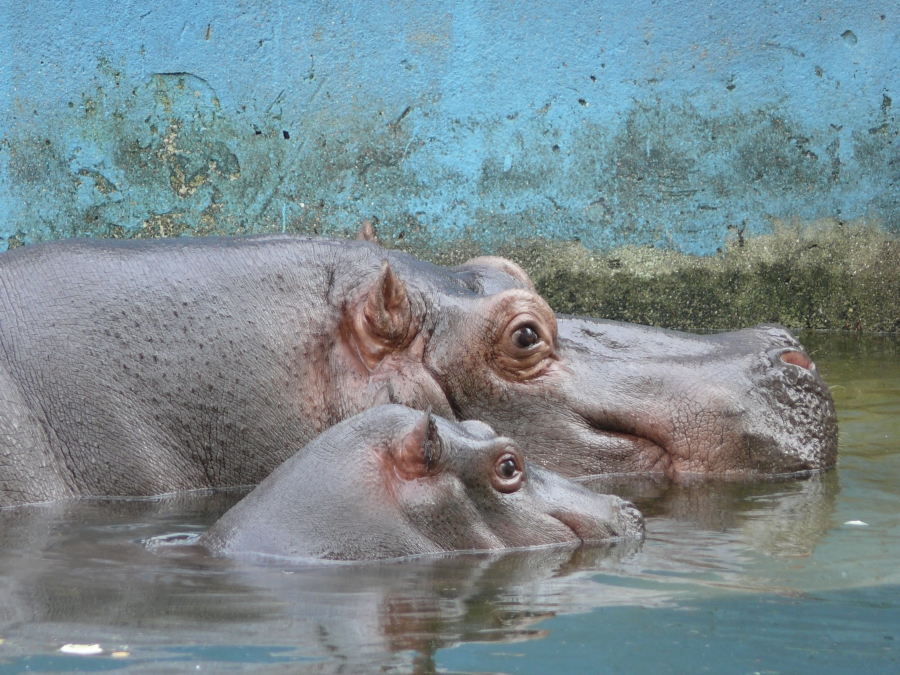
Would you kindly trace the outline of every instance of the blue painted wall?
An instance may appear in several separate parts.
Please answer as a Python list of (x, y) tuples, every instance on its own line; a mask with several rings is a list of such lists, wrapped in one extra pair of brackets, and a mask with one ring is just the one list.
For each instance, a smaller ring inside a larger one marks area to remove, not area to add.
[(376, 217), (381, 237), (427, 247), (469, 237), (489, 248), (514, 236), (577, 239), (592, 248), (647, 243), (695, 254), (711, 254), (737, 229), (747, 236), (770, 231), (775, 222), (866, 219), (892, 232), (900, 230), (900, 150), (897, 142), (900, 95), (900, 7), (890, 2), (762, 1), (506, 2), (425, 1), (309, 2), (196, 1), (151, 2), (33, 0), (4, 3), (0, 34), (0, 246), (70, 235), (145, 236), (282, 230), (342, 234), (356, 230), (362, 217)]

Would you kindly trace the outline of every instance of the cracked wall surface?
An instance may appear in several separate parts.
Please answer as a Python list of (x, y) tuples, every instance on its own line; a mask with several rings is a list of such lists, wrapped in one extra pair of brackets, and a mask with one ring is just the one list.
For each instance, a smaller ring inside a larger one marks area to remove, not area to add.
[[(11, 5), (0, 33), (0, 248), (67, 236), (151, 237), (284, 231), (349, 236), (365, 217), (374, 220), (381, 242), (430, 258), (451, 259), (463, 252), (509, 252), (541, 279), (557, 278), (571, 253), (628, 261), (632, 251), (653, 250), (655, 278), (673, 283), (685, 259), (706, 266), (757, 246), (783, 246), (784, 265), (798, 259), (779, 232), (787, 228), (831, 253), (827, 287), (837, 303), (817, 316), (797, 306), (783, 313), (788, 324), (892, 330), (888, 306), (865, 322), (842, 319), (839, 309), (866, 290), (844, 272), (857, 263), (835, 247), (846, 228), (885, 238), (871, 264), (896, 269), (893, 239), (900, 231), (900, 150), (898, 144), (900, 10), (886, 2), (610, 2), (291, 2), (93, 3), (39, 0)], [(709, 318), (684, 319), (617, 301), (595, 301), (589, 290), (554, 293), (557, 308), (688, 327), (725, 327)], [(767, 313), (748, 308), (728, 320), (742, 324)], [(596, 283), (610, 294), (628, 285), (619, 271), (615, 285)]]

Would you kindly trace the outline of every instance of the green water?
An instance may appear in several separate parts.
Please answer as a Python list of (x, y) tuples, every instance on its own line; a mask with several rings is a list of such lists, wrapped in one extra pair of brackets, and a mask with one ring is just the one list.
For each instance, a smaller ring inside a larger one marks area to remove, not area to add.
[[(899, 673), (900, 665), (900, 344), (895, 338), (811, 334), (802, 337), (834, 394), (842, 428), (838, 470), (802, 481), (669, 483), (619, 480), (595, 485), (631, 497), (647, 515), (648, 539), (643, 545), (569, 551), (551, 550), (417, 560), (394, 564), (283, 568), (253, 567), (207, 557), (190, 547), (147, 548), (141, 543), (163, 534), (201, 532), (238, 498), (240, 493), (186, 495), (150, 501), (91, 501), (0, 511), (0, 673), (110, 671), (129, 672), (273, 672), (736, 673)], [(104, 653), (94, 656), (66, 655), (58, 650), (68, 644), (99, 644)]]
[[(649, 538), (643, 549), (621, 563), (614, 579), (599, 574), (590, 581), (615, 587), (611, 597), (627, 596), (627, 601), (603, 603), (584, 614), (558, 616), (540, 624), (549, 633), (544, 640), (506, 650), (472, 644), (439, 656), (437, 665), (452, 669), (536, 673), (559, 672), (636, 673), (900, 673), (900, 415), (900, 345), (895, 338), (808, 335), (803, 338), (834, 394), (841, 425), (841, 450), (838, 470), (808, 481), (744, 485), (702, 484), (631, 488), (632, 495), (648, 514)], [(642, 601), (640, 588), (650, 597)]]

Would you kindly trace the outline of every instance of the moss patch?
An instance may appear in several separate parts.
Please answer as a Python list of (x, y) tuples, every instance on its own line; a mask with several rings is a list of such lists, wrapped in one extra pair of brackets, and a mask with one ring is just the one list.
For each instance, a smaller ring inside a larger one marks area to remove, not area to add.
[(776, 224), (773, 234), (751, 238), (736, 235), (721, 254), (711, 257), (698, 257), (646, 247), (627, 247), (604, 253), (588, 250), (580, 244), (537, 241), (511, 243), (489, 252), (463, 243), (437, 252), (412, 251), (442, 264), (453, 264), (471, 256), (490, 252), (503, 255), (519, 263), (529, 272), (538, 289), (556, 311), (693, 331), (732, 329), (773, 321), (794, 329), (830, 329), (900, 332), (900, 241), (875, 224), (829, 220), (810, 224)]

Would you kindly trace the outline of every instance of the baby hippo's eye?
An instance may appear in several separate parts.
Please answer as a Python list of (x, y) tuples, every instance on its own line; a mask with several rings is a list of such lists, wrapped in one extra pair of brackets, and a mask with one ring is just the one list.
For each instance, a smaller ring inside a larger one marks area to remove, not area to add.
[(516, 330), (512, 335), (513, 342), (518, 348), (527, 349), (540, 342), (540, 337), (532, 326), (527, 325)]
[(516, 462), (511, 458), (507, 458), (498, 465), (497, 472), (500, 477), (508, 480), (514, 477), (517, 471)]

